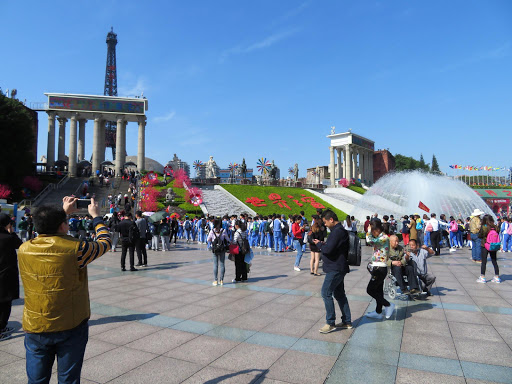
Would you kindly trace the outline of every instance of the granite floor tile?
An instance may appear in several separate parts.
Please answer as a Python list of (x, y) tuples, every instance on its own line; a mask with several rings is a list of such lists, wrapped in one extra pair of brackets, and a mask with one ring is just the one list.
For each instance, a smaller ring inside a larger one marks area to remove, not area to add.
[(413, 383), (418, 384), (465, 384), (466, 380), (462, 377), (448, 375), (431, 372), (426, 372), (421, 370), (417, 370), (399, 367), (397, 373), (395, 384), (409, 384)]
[(234, 319), (242, 315), (245, 312), (233, 310), (227, 310), (223, 308), (215, 308), (191, 318), (191, 320), (198, 321), (207, 322), (213, 324), (220, 325), (229, 322)]
[(303, 384), (319, 384), (324, 382), (326, 376), (328, 375), (336, 360), (335, 357), (316, 355), (295, 351), (287, 351), (271, 366), (266, 374), (268, 378), (280, 380), (292, 383)]
[(354, 344), (349, 341), (345, 346), (342, 351), (339, 357), (340, 360), (344, 360), (356, 362), (376, 363), (388, 365), (397, 365), (399, 358), (399, 351), (394, 351), (374, 348), (370, 348), (364, 347)]
[(262, 332), (291, 336), (300, 338), (303, 335), (317, 322), (315, 321), (309, 321), (305, 319), (301, 318), (295, 319), (283, 318), (279, 318), (270, 323), (269, 325), (262, 329)]
[(136, 322), (127, 322), (121, 327), (117, 328), (92, 336), (92, 338), (120, 346), (153, 333), (158, 332), (160, 328)]
[(258, 382), (258, 376), (264, 371), (252, 369), (232, 371), (209, 366), (204, 368), (183, 382), (183, 384), (203, 384), (208, 383), (213, 384), (217, 383), (228, 384), (255, 384)]
[(115, 383), (122, 384), (161, 383), (170, 384), (182, 382), (200, 370), (203, 366), (192, 363), (163, 356), (160, 356), (118, 377), (110, 383), (115, 384)]
[(12, 362), (17, 361), (21, 359), (21, 357), (2, 351), (0, 351), (0, 366), (6, 365), (12, 363)]
[(461, 339), (459, 338), (472, 339), (486, 341), (503, 342), (503, 340), (493, 326), (489, 325), (475, 324), (471, 324), (454, 322), (450, 322), (449, 328), (454, 339)]
[[(504, 342), (497, 343), (497, 342), (486, 341), (471, 339), (458, 338), (454, 340), (459, 359), (463, 361), (473, 362), (487, 364), (492, 361), (494, 365), (512, 367), (512, 355), (510, 347)], [(481, 352), (484, 347), (485, 353)]]
[(364, 365), (362, 364), (356, 364), (352, 361), (342, 360), (338, 360), (335, 364), (329, 376), (325, 382), (327, 384), (349, 383), (354, 384), (371, 384), (394, 383), (395, 381), (397, 368), (394, 366), (376, 363)]
[(255, 369), (258, 370), (267, 370), (278, 358), (284, 354), (285, 350), (257, 345), (256, 344), (242, 343), (222, 356), (211, 364), (212, 366), (229, 370), (235, 367), (240, 371)]
[(418, 354), (421, 350), (421, 354), (428, 356), (439, 357), (451, 359), (458, 359), (454, 343), (451, 338), (436, 336), (432, 336), (425, 334), (405, 333), (403, 337), (400, 351), (413, 354)]
[(264, 316), (259, 315), (252, 312), (245, 313), (229, 322), (230, 326), (243, 329), (259, 331), (278, 318), (273, 316), (268, 315)]
[(398, 365), (403, 368), (419, 370), (462, 377), (463, 373), (459, 361), (455, 359), (450, 359), (428, 356), (420, 354), (412, 354), (403, 352), (401, 353)]
[(85, 361), (82, 368), (82, 377), (100, 383), (105, 383), (123, 374), (128, 372), (137, 367), (157, 357), (157, 355), (124, 347), (119, 347)]
[(126, 347), (144, 351), (160, 355), (165, 353), (199, 336), (196, 334), (170, 329), (163, 329), (163, 330), (156, 332), (127, 344)]
[(480, 312), (472, 312), (456, 310), (446, 309), (445, 312), (448, 321), (451, 322), (465, 323), (476, 324), (489, 325), (491, 324), (484, 314)]
[(161, 315), (170, 317), (174, 317), (184, 319), (189, 319), (207, 311), (211, 311), (212, 309), (211, 307), (203, 306), (192, 304), (189, 305), (183, 304), (183, 306), (161, 313)]
[(512, 381), (511, 379), (512, 375), (512, 368), (494, 365), (481, 364), (472, 362), (465, 361), (461, 361), (461, 365), (465, 376), (467, 378), (493, 382), (510, 384)]
[[(26, 353), (24, 345), (24, 336), (20, 334), (19, 336), (10, 340), (13, 340), (9, 343), (0, 342), (0, 351), (6, 352), (7, 353), (21, 358), (25, 358)], [(0, 359), (0, 363), (1, 365), (1, 361)]]
[(206, 335), (202, 335), (183, 344), (165, 354), (166, 356), (199, 364), (204, 366), (209, 364), (235, 347), (240, 343)]
[(84, 360), (87, 360), (96, 356), (100, 355), (113, 349), (118, 348), (118, 345), (113, 344), (91, 338), (89, 338), (85, 351)]

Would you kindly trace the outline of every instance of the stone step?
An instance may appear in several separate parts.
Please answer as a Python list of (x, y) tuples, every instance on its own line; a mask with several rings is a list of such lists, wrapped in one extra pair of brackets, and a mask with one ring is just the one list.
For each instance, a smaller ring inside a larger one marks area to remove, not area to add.
[(242, 204), (236, 200), (227, 195), (224, 191), (213, 189), (206, 188), (202, 188), (203, 198), (203, 202), (209, 214), (215, 216), (219, 216), (230, 215), (234, 214), (238, 215), (242, 213), (248, 213), (247, 208)]

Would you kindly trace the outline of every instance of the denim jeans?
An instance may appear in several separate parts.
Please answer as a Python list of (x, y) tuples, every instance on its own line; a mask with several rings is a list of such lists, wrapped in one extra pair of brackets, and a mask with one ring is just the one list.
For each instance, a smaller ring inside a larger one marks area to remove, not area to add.
[(284, 250), (283, 244), (283, 240), (282, 233), (279, 231), (275, 231), (274, 234), (274, 242), (275, 252), (278, 252)]
[(471, 233), (472, 247), (472, 259), (475, 260), (481, 260), (481, 240), (478, 236), (478, 234), (475, 234)]
[(450, 246), (453, 248), (457, 246), (458, 246), (457, 236), (457, 232), (454, 232), (450, 231)]
[(47, 333), (26, 333), (25, 338), (26, 360), (26, 368), (28, 379), (28, 384), (32, 384), (49, 383), (53, 364), (57, 355), (57, 370), (59, 383), (74, 384), (80, 382), (80, 375), (86, 346), (88, 339), (88, 323), (85, 322), (71, 330), (66, 331)]
[[(324, 303), (326, 311), (326, 323), (330, 325), (335, 325), (335, 319), (336, 319), (334, 302), (333, 297), (335, 298), (339, 305), (342, 315), (341, 319), (343, 323), (351, 323), (351, 314), (344, 288), (344, 281), (345, 273), (337, 271), (330, 272), (327, 272), (322, 286), (321, 293)], [(299, 244), (297, 249), (301, 249)]]
[[(222, 253), (214, 254), (213, 257), (214, 267), (213, 271), (214, 277), (214, 281), (223, 281), (225, 273), (225, 252), (220, 252)], [(220, 276), (218, 273), (218, 267), (220, 261)]]
[(512, 236), (505, 233), (504, 235), (503, 233), (503, 240), (502, 247), (503, 251), (512, 251)]
[(272, 248), (273, 243), (272, 241), (272, 237), (270, 233), (270, 232), (266, 234), (266, 236), (267, 244), (266, 242), (267, 248)]
[(300, 262), (303, 254), (302, 247), (299, 241), (299, 240), (294, 239), (293, 241), (293, 245), (294, 247), (297, 251), (296, 259), (294, 267), (299, 267)]
[(264, 233), (262, 231), (260, 234), (260, 245), (262, 248), (266, 247), (266, 237)]
[(425, 230), (424, 239), (424, 244), (430, 247), (431, 245), (430, 237), (431, 233), (432, 232), (426, 231)]

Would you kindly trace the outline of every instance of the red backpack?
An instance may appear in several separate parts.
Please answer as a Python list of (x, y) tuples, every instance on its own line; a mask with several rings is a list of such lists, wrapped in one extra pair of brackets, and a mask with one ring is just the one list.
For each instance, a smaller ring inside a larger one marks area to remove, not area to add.
[(498, 232), (494, 229), (491, 229), (487, 236), (485, 247), (488, 251), (497, 251), (501, 248), (501, 244)]

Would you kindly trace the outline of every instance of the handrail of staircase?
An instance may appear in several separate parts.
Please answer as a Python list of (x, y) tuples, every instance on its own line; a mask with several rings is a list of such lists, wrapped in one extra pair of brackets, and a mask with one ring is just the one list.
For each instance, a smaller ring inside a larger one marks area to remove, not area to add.
[(37, 205), (35, 204), (44, 197), (51, 191), (55, 189), (56, 184), (52, 183), (50, 183), (33, 199), (31, 204), (33, 205)]
[(60, 189), (70, 178), (70, 174), (68, 171), (65, 176), (55, 185), (55, 189)]

